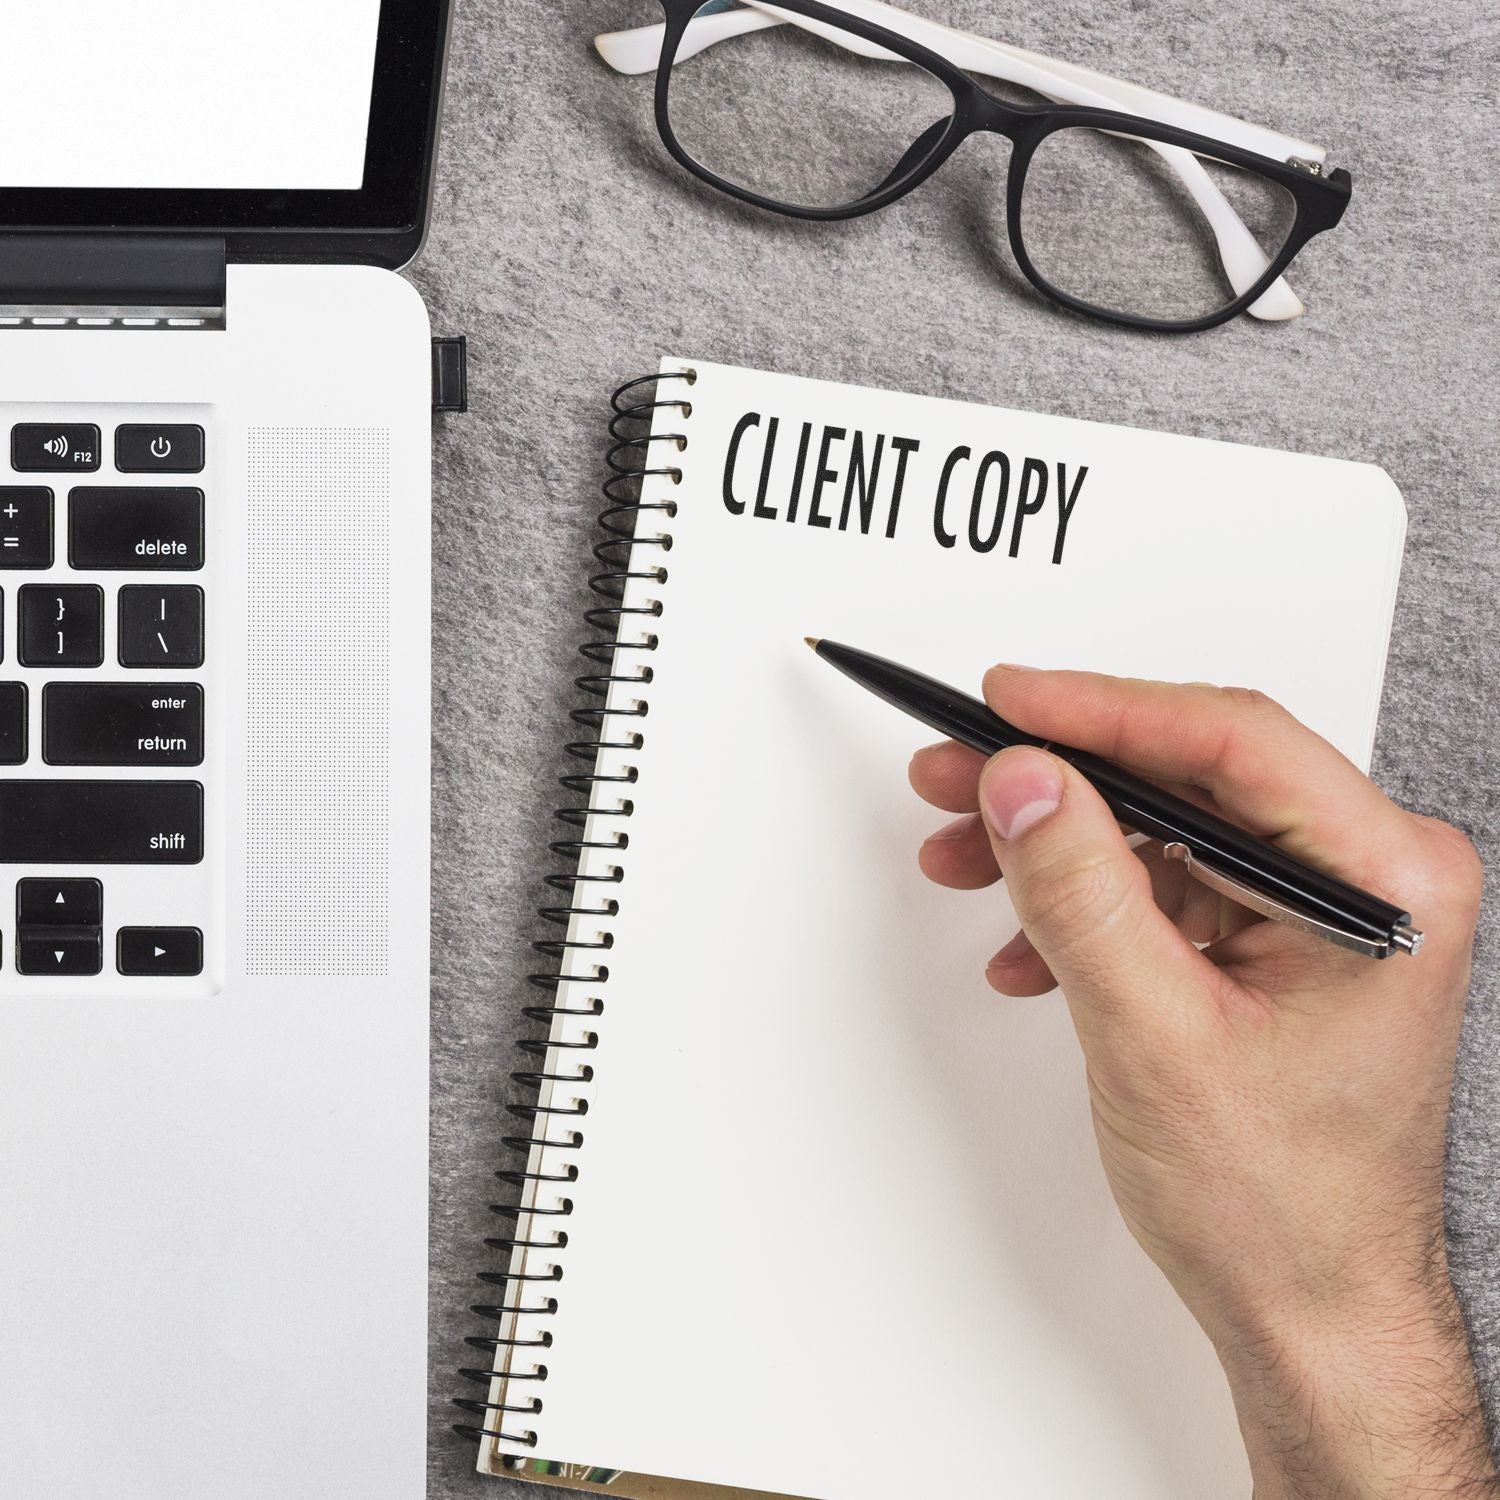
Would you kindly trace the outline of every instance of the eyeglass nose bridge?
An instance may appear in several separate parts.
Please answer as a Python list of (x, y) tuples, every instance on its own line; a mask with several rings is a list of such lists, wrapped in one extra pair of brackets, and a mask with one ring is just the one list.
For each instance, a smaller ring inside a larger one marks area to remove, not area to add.
[(1045, 120), (1048, 110), (1046, 106), (1031, 106), (1011, 103), (998, 97), (980, 85), (969, 81), (969, 86), (957, 100), (955, 147), (967, 136), (978, 133), (998, 134), (1009, 140), (1014, 148), (1027, 154), (1049, 130)]
[(996, 134), (1010, 142), (1009, 196), (1014, 214), (1026, 165), (1036, 146), (1050, 132), (1042, 109), (1008, 103), (969, 80), (962, 80), (970, 86), (966, 90), (949, 81), (954, 97), (954, 113), (934, 122), (918, 135), (889, 173), (862, 201), (871, 207), (880, 206), (908, 192), (939, 171), (971, 135)]
[(871, 204), (889, 202), (889, 195), (902, 196), (939, 170), (968, 137), (976, 133), (999, 134), (1010, 140), (1014, 151), (1020, 140), (1038, 138), (1046, 132), (1031, 132), (1027, 110), (1014, 108), (974, 85), (971, 91), (958, 89), (950, 82), (954, 97), (954, 111), (931, 124), (917, 136), (885, 178), (867, 193), (864, 201)]
[(954, 114), (947, 119), (936, 123), (915, 140), (895, 169), (870, 195), (877, 202), (883, 194), (901, 184), (900, 196), (940, 170), (973, 134), (998, 135), (1010, 142), (1007, 194), (1013, 227), (1018, 210), (1020, 190), (1032, 154), (1051, 129), (1046, 108), (1008, 103), (969, 79), (963, 79), (966, 88), (959, 87), (957, 81), (949, 81), (954, 95)]

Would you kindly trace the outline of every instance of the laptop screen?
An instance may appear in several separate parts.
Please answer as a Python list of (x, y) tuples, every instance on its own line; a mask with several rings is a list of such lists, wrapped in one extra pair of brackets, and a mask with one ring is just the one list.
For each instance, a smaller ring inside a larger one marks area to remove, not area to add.
[(381, 0), (26, 0), (0, 4), (0, 56), (8, 59), (0, 101), (0, 185), (17, 188), (360, 190), (363, 184)]
[(419, 245), (432, 174), (450, 0), (0, 0), (0, 236), (8, 230), (176, 233), (223, 236), (230, 259), (356, 260), (401, 265)]

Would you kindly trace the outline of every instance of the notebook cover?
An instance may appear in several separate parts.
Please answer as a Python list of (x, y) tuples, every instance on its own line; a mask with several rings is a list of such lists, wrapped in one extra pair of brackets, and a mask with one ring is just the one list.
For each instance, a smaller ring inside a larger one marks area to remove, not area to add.
[(522, 1468), (506, 1468), (490, 1455), (481, 1472), (570, 1491), (614, 1497), (618, 1500), (792, 1500), (796, 1498), (757, 1491), (626, 1473), (597, 1466), (558, 1463), (541, 1460), (526, 1461)]

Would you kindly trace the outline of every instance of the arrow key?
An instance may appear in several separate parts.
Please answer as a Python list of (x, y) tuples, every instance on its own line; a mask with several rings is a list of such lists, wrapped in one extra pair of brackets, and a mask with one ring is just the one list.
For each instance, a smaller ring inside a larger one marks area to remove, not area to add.
[(117, 941), (117, 968), (121, 974), (158, 977), (199, 975), (203, 967), (202, 931), (195, 927), (127, 927), (119, 930)]
[(100, 929), (33, 928), (19, 929), (16, 947), (17, 971), (23, 975), (62, 976), (96, 975), (102, 969), (102, 942)]
[(99, 927), (102, 922), (102, 883), (96, 878), (63, 878), (59, 879), (27, 878), (17, 882), (17, 926), (80, 927)]

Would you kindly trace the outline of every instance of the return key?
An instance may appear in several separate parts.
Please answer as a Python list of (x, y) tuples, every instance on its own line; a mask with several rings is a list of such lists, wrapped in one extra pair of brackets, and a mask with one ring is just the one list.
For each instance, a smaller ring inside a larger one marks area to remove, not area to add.
[(43, 689), (43, 759), (47, 764), (82, 766), (185, 766), (202, 764), (204, 756), (203, 701), (202, 686), (195, 683), (111, 683), (53, 682)]

